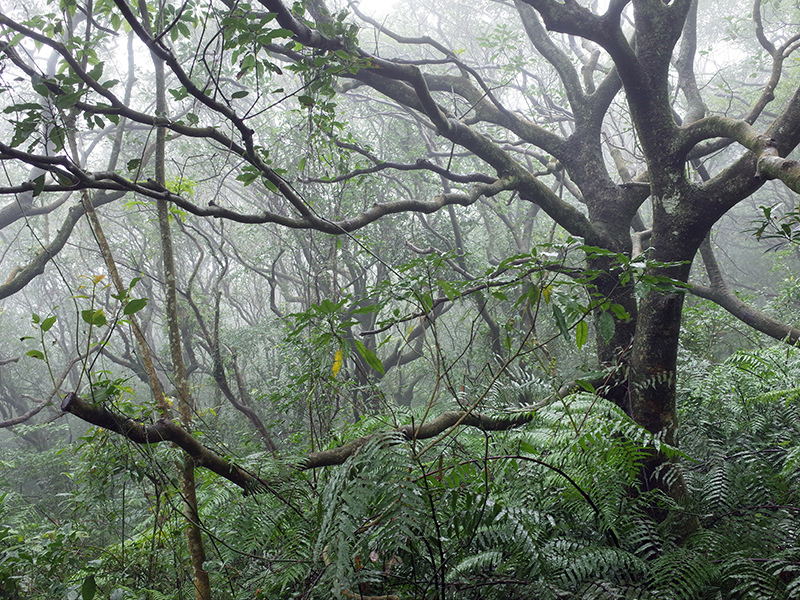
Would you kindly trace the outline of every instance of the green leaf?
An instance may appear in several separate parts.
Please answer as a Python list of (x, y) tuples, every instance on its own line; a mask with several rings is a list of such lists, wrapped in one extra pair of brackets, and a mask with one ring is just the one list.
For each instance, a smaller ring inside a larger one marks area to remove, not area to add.
[(129, 301), (125, 306), (123, 310), (124, 315), (130, 315), (135, 313), (143, 309), (147, 305), (148, 299), (146, 298), (137, 298)]
[(374, 352), (366, 348), (364, 344), (359, 340), (355, 340), (355, 344), (356, 348), (359, 353), (371, 367), (382, 374), (385, 374), (385, 370), (383, 365), (379, 358), (376, 356)]
[(555, 302), (552, 306), (553, 312), (554, 317), (559, 330), (565, 339), (569, 340), (569, 334), (565, 318), (563, 313), (561, 309)]
[(597, 330), (605, 342), (609, 343), (615, 332), (615, 322), (611, 312), (605, 311), (598, 317), (596, 325)]
[(245, 90), (240, 90), (231, 94), (231, 98), (234, 99), (238, 99), (243, 98), (249, 95), (249, 91)]
[(53, 143), (55, 151), (59, 151), (64, 148), (64, 145), (66, 141), (66, 130), (61, 127), (55, 126), (50, 130), (49, 137), (50, 141)]
[(97, 590), (96, 585), (95, 579), (94, 575), (88, 575), (84, 580), (81, 589), (82, 600), (93, 600)]
[(308, 107), (312, 107), (315, 105), (315, 101), (311, 96), (305, 95), (300, 95), (299, 97), (298, 95), (298, 100), (303, 106)]
[(293, 36), (293, 32), (291, 30), (283, 28), (278, 28), (271, 31), (267, 34), (272, 38), (290, 38)]
[(378, 312), (380, 309), (380, 305), (376, 304), (371, 304), (366, 306), (360, 307), (351, 311), (350, 313), (351, 315), (362, 314), (369, 314)]
[(37, 359), (44, 360), (45, 358), (44, 353), (38, 350), (31, 350), (27, 352), (26, 351), (26, 355)]
[(83, 90), (78, 90), (80, 91), (65, 93), (56, 97), (54, 101), (55, 106), (60, 109), (67, 109), (73, 107), (80, 99), (83, 94)]
[(42, 108), (40, 104), (34, 103), (21, 103), (8, 106), (3, 109), (3, 113), (8, 114), (15, 112), (19, 112), (23, 111), (32, 110), (38, 111)]
[(328, 299), (323, 299), (318, 306), (319, 314), (328, 315), (332, 315), (340, 308), (341, 304), (335, 303)]
[(168, 91), (173, 97), (177, 101), (182, 100), (188, 96), (188, 92), (184, 86), (179, 87), (181, 88), (173, 89), (169, 89)]
[(417, 298), (421, 305), (421, 307), (424, 311), (429, 312), (433, 309), (434, 303), (432, 294), (429, 292), (421, 292), (417, 294)]
[(247, 186), (254, 182), (258, 178), (258, 174), (251, 171), (247, 171), (237, 175), (236, 180), (243, 182), (245, 186)]
[(102, 326), (106, 324), (107, 320), (103, 309), (94, 310), (90, 309), (85, 310), (81, 311), (81, 318), (87, 323), (94, 326)]
[(42, 322), (40, 327), (42, 332), (46, 332), (51, 329), (54, 323), (56, 322), (57, 318), (56, 316), (52, 316), (47, 318)]
[(44, 188), (45, 182), (45, 174), (41, 174), (33, 180), (34, 187), (33, 192), (33, 196), (35, 197), (41, 194)]
[(449, 282), (445, 280), (441, 280), (438, 282), (449, 301), (453, 301), (459, 294), (453, 285)]
[(89, 76), (96, 81), (99, 81), (102, 76), (104, 68), (104, 63), (99, 61), (88, 73)]
[(585, 345), (588, 339), (588, 331), (589, 329), (586, 320), (580, 320), (576, 325), (575, 331), (576, 337), (576, 344), (579, 350)]
[(609, 308), (619, 320), (624, 321), (629, 321), (631, 317), (629, 313), (625, 309), (624, 307), (619, 304), (611, 304)]

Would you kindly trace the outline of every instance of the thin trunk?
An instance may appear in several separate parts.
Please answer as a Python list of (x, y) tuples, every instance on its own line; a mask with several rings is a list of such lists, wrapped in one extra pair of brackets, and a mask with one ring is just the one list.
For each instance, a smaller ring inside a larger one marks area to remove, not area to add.
[[(117, 294), (121, 298), (126, 296), (129, 292), (120, 275), (112, 251), (94, 207), (94, 203), (87, 190), (82, 190), (80, 194), (81, 202), (92, 231)], [(166, 401), (162, 386), (157, 374), (150, 350), (135, 313), (127, 316), (138, 347), (140, 355), (159, 414), (163, 417), (170, 417), (171, 411)], [(118, 125), (109, 160), (109, 170), (113, 170), (120, 152), (124, 135), (126, 119), (123, 117)], [(132, 38), (129, 34), (128, 41), (128, 71), (125, 98), (125, 104), (129, 102), (135, 75)], [(67, 139), (74, 162), (80, 161), (80, 155), (74, 127), (70, 126), (67, 130)], [(75, 112), (70, 115), (70, 120), (75, 120)], [(87, 23), (87, 41), (90, 28)]]
[[(164, 274), (166, 302), (166, 316), (174, 382), (178, 398), (181, 423), (186, 431), (191, 431), (194, 410), (193, 401), (189, 390), (181, 345), (178, 312), (174, 255), (169, 219), (169, 207), (167, 201), (157, 200), (157, 208)], [(196, 490), (194, 462), (189, 454), (183, 453), (180, 484), (186, 528), (187, 543), (192, 565), (196, 600), (211, 600), (212, 596), (208, 572), (203, 568), (206, 557), (201, 532)], [(165, 162), (166, 129), (159, 126), (156, 130), (155, 165), (155, 182), (163, 187), (166, 183)], [(156, 84), (156, 114), (167, 115), (166, 86), (163, 61), (153, 55)], [(143, 23), (150, 29), (146, 6), (142, 6)]]

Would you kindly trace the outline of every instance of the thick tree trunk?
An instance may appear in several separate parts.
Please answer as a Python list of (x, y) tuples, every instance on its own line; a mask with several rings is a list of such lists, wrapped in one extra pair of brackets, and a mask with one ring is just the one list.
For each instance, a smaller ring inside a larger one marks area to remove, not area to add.
[(602, 274), (593, 282), (599, 298), (605, 298), (613, 304), (620, 304), (631, 317), (627, 320), (619, 319), (613, 312), (615, 328), (613, 335), (607, 342), (598, 328), (598, 323), (604, 310), (600, 307), (594, 311), (595, 334), (599, 366), (609, 371), (606, 383), (601, 391), (603, 397), (613, 402), (630, 415), (631, 409), (629, 387), (627, 379), (627, 368), (630, 362), (631, 351), (637, 330), (638, 310), (633, 283), (619, 284), (619, 272), (615, 273), (610, 260), (605, 258), (601, 261), (597, 260), (589, 260), (589, 268), (601, 270)]
[(676, 414), (675, 395), (677, 352), (684, 294), (650, 291), (640, 305), (632, 356), (631, 394), (630, 411), (631, 417), (650, 432), (659, 436), (668, 444), (675, 444)]
[[(665, 279), (664, 289), (652, 288), (640, 303), (631, 360), (630, 383), (631, 418), (667, 444), (677, 445), (677, 431), (678, 425), (676, 399), (677, 362), (682, 311), (686, 292), (672, 288)], [(662, 265), (651, 269), (648, 274), (682, 282), (687, 282), (693, 256), (705, 234), (703, 224), (660, 210), (657, 201), (655, 225), (652, 241), (653, 259)], [(644, 489), (659, 489), (679, 503), (688, 499), (688, 490), (681, 472), (663, 453), (654, 452), (644, 464), (641, 475), (641, 484)], [(696, 528), (696, 520), (689, 518), (683, 520), (676, 530), (688, 534)], [(654, 507), (654, 514), (658, 519), (666, 518), (667, 513)]]

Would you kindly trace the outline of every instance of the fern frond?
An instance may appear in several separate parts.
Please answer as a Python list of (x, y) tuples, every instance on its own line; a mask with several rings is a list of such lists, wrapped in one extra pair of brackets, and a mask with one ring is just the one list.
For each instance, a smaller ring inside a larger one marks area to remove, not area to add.
[(467, 574), (472, 574), (478, 572), (493, 573), (503, 560), (503, 553), (499, 551), (486, 551), (467, 557), (451, 569), (449, 576), (451, 578)]
[(713, 588), (719, 580), (718, 568), (703, 555), (689, 550), (680, 549), (665, 554), (654, 561), (652, 575), (653, 585), (652, 590), (657, 595), (666, 594), (679, 600), (697, 600), (704, 597), (708, 588)]
[(777, 586), (779, 580), (765, 567), (765, 563), (759, 563), (748, 557), (740, 557), (732, 561), (727, 562), (723, 567), (722, 575), (727, 585), (731, 587), (730, 592), (732, 597), (747, 600), (777, 600), (783, 596), (783, 586)]

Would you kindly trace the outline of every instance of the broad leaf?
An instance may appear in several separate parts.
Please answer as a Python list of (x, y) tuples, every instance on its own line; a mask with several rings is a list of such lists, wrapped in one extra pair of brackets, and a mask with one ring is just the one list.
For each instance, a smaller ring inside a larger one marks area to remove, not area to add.
[(129, 301), (124, 307), (123, 312), (126, 315), (130, 315), (135, 313), (143, 309), (147, 305), (148, 299), (146, 298), (137, 298)]
[(589, 329), (586, 320), (580, 320), (576, 325), (575, 331), (576, 339), (576, 344), (579, 350), (585, 345), (588, 340), (588, 333)]
[(560, 332), (564, 337), (565, 339), (569, 340), (569, 334), (565, 318), (563, 313), (561, 309), (557, 304), (553, 304), (553, 313), (555, 320)]
[(611, 312), (605, 311), (598, 317), (596, 325), (597, 330), (605, 342), (609, 343), (615, 332), (615, 322)]
[(81, 587), (81, 592), (82, 600), (93, 600), (97, 590), (96, 585), (95, 579), (94, 575), (90, 575), (85, 578)]
[(385, 374), (385, 370), (383, 364), (374, 352), (367, 348), (366, 348), (364, 344), (358, 340), (355, 340), (355, 344), (356, 348), (359, 353), (371, 367), (382, 374)]

